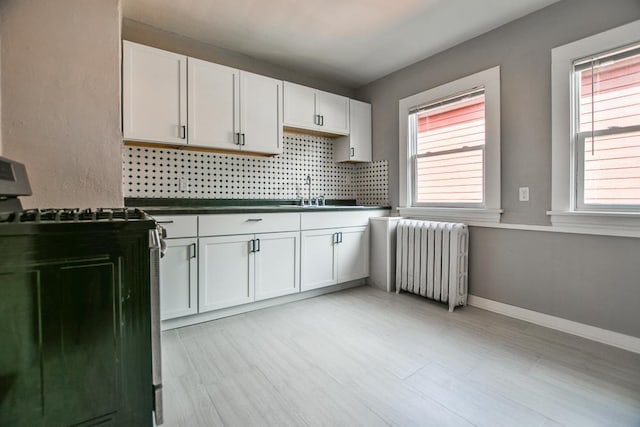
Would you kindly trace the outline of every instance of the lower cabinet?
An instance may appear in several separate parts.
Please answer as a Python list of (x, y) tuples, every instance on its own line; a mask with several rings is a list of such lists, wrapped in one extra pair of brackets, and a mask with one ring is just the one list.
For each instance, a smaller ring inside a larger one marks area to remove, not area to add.
[(337, 247), (338, 233), (333, 229), (326, 229), (322, 230), (304, 231), (301, 234), (301, 290), (303, 291), (332, 285), (337, 283), (338, 272), (337, 267)]
[(303, 291), (319, 288), (369, 276), (369, 226), (334, 229), (328, 229), (305, 231), (301, 232), (301, 290)]
[(161, 321), (193, 314), (198, 312), (197, 293), (198, 274), (197, 263), (197, 238), (185, 238), (183, 239), (166, 239), (167, 251), (160, 263), (160, 285)]
[(167, 253), (160, 261), (161, 297), (161, 318), (164, 322), (191, 315), (196, 323), (199, 314), (325, 287), (368, 277), (370, 272), (369, 249), (370, 232), (368, 224), (370, 216), (381, 216), (384, 212), (355, 212), (323, 212), (207, 215), (198, 216), (180, 215), (155, 218), (167, 229)]
[(358, 227), (356, 228), (346, 228), (340, 231), (340, 242), (337, 246), (338, 252), (338, 283), (364, 278), (369, 276), (369, 255), (370, 247), (369, 243), (370, 235), (369, 227)]
[(254, 234), (199, 238), (199, 313), (246, 303), (254, 301)]
[(299, 266), (300, 258), (300, 232), (287, 232), (285, 233), (272, 233), (256, 235), (258, 247), (255, 253), (255, 301), (299, 292), (300, 286)]
[(199, 245), (199, 274), (199, 313), (252, 302), (255, 301), (299, 292), (299, 273), (300, 236), (299, 232), (252, 234), (200, 238)]

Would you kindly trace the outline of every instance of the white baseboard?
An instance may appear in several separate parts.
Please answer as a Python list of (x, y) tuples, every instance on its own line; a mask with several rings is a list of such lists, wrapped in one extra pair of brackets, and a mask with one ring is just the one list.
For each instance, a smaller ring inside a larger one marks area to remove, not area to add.
[(640, 338), (635, 337), (604, 329), (580, 323), (538, 312), (507, 304), (487, 299), (473, 295), (468, 295), (468, 302), (469, 305), (525, 321), (585, 338), (633, 352), (640, 353)]

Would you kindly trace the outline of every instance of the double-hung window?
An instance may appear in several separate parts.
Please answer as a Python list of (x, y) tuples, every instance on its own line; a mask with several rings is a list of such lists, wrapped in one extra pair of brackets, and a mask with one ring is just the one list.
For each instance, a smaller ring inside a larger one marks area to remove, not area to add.
[(590, 233), (632, 236), (640, 236), (640, 20), (552, 49), (552, 208), (549, 213), (553, 225)]
[(451, 98), (417, 108), (410, 114), (410, 126), (412, 133), (412, 145), (415, 153), (413, 157), (415, 176), (413, 191), (414, 206), (436, 206), (440, 205), (455, 206), (469, 206), (482, 205), (484, 201), (484, 179), (485, 117), (485, 99), (484, 88), (478, 88)]
[(500, 78), (499, 67), (495, 67), (400, 100), (400, 151), (401, 155), (400, 192), (400, 214), (409, 216), (451, 220), (497, 222), (500, 218)]
[(640, 44), (574, 61), (573, 83), (574, 87), (574, 121), (573, 125), (575, 146), (574, 152), (577, 176), (576, 181), (576, 209), (581, 210), (640, 210)]

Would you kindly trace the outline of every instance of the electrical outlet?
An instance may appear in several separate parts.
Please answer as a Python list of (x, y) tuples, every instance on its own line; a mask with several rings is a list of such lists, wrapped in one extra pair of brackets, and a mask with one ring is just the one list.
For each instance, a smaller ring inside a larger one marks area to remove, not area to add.
[(524, 202), (530, 201), (529, 200), (529, 187), (520, 187), (519, 190), (519, 201)]
[(179, 191), (188, 191), (188, 180), (185, 178), (179, 178)]

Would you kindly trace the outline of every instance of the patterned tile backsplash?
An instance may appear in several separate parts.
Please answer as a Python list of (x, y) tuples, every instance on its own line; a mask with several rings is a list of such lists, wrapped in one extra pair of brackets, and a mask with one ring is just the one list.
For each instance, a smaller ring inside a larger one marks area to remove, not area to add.
[[(296, 199), (308, 194), (305, 179), (308, 174), (312, 177), (312, 196), (324, 195), (328, 199), (356, 199), (360, 205), (388, 205), (388, 164), (387, 160), (361, 164), (334, 163), (333, 144), (331, 138), (285, 133), (283, 140), (283, 154), (273, 157), (258, 157), (204, 152), (184, 151), (177, 149), (123, 146), (123, 184), (125, 197), (235, 199)], [(186, 190), (180, 191), (180, 178), (186, 181)]]

